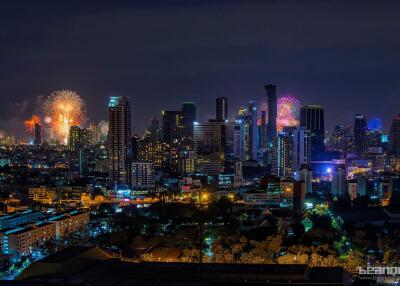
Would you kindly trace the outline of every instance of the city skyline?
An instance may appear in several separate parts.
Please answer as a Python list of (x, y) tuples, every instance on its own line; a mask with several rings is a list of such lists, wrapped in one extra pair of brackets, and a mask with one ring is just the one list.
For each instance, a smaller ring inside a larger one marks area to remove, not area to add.
[[(396, 13), (399, 3), (389, 2), (385, 5), (366, 3), (360, 10), (357, 1), (334, 3), (310, 1), (302, 4), (266, 3), (251, 1), (244, 4), (237, 2), (194, 1), (189, 5), (176, 1), (164, 4), (159, 1), (149, 4), (135, 2), (115, 4), (101, 2), (96, 5), (80, 3), (69, 6), (44, 1), (34, 4), (27, 2), (23, 10), (15, 3), (5, 3), (1, 23), (8, 27), (1, 36), (3, 44), (0, 51), (8, 56), (2, 60), (5, 72), (2, 78), (1, 93), (5, 104), (1, 106), (0, 129), (15, 133), (20, 137), (25, 133), (21, 122), (29, 118), (30, 112), (39, 107), (40, 95), (49, 95), (51, 91), (66, 88), (76, 90), (87, 102), (89, 120), (96, 121), (104, 120), (108, 96), (130, 96), (132, 103), (134, 133), (142, 133), (150, 117), (164, 109), (174, 109), (185, 101), (196, 101), (200, 122), (214, 117), (214, 98), (226, 96), (229, 100), (231, 112), (253, 100), (260, 104), (265, 97), (263, 85), (270, 82), (278, 86), (277, 94), (294, 94), (304, 104), (320, 104), (326, 111), (327, 130), (332, 131), (335, 124), (351, 124), (356, 113), (383, 118), (385, 130), (389, 129), (391, 119), (398, 113), (400, 84), (395, 73), (400, 59), (395, 51), (399, 43), (394, 35), (399, 27)], [(169, 32), (166, 37), (163, 32), (164, 25)], [(18, 84), (21, 79), (25, 84)]]

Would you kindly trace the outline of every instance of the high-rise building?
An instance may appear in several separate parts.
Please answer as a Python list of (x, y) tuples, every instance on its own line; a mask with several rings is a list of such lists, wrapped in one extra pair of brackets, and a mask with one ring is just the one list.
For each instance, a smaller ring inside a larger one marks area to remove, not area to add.
[(155, 185), (155, 177), (154, 164), (151, 162), (133, 162), (132, 165), (132, 187), (135, 188), (153, 188)]
[(317, 105), (307, 105), (301, 106), (300, 113), (300, 126), (310, 131), (311, 155), (311, 160), (316, 160), (320, 159), (323, 155), (325, 150), (324, 139), (324, 131), (325, 133), (324, 124), (324, 111), (322, 107)]
[(390, 129), (389, 141), (390, 143), (390, 149), (391, 155), (392, 155), (396, 158), (400, 158), (400, 113), (399, 115), (393, 118)]
[(195, 168), (196, 172), (204, 173), (210, 175), (216, 175), (223, 171), (224, 151), (224, 130), (223, 125), (219, 122), (210, 122), (206, 123), (194, 123), (194, 144), (195, 164)]
[(367, 146), (367, 121), (365, 116), (361, 114), (356, 114), (355, 117), (354, 129), (354, 133), (355, 147), (357, 155), (360, 158), (365, 158), (366, 154)]
[(348, 127), (343, 125), (336, 125), (333, 131), (329, 141), (329, 145), (328, 146), (330, 151), (335, 151), (339, 152), (343, 155), (345, 153), (347, 148), (346, 149), (347, 142), (346, 144), (346, 139), (349, 134), (347, 134), (348, 130)]
[(267, 134), (267, 143), (270, 147), (272, 145), (273, 137), (274, 139), (277, 135), (277, 128), (276, 124), (277, 114), (277, 101), (276, 90), (276, 86), (272, 84), (269, 84), (265, 86), (267, 98), (267, 113), (268, 117)]
[(250, 101), (249, 104), (248, 112), (249, 128), (249, 142), (248, 159), (251, 160), (257, 160), (258, 135), (257, 116), (257, 111), (256, 102), (254, 101)]
[(310, 164), (311, 162), (311, 144), (310, 131), (305, 129), (304, 127), (300, 127), (293, 131), (293, 148), (294, 146), (293, 155), (293, 168), (296, 170), (300, 170), (301, 166), (305, 164)]
[(258, 127), (259, 127), (259, 147), (262, 148), (267, 148), (267, 124), (266, 111), (264, 110), (263, 109), (260, 113), (260, 123)]
[(70, 150), (74, 151), (80, 148), (86, 149), (93, 144), (93, 133), (91, 129), (87, 128), (81, 128), (78, 126), (71, 126), (70, 128), (68, 141)]
[(226, 97), (220, 97), (216, 99), (216, 120), (220, 121), (224, 121), (228, 120), (228, 101)]
[(121, 185), (126, 185), (130, 183), (131, 169), (131, 106), (128, 97), (124, 96), (120, 97), (110, 97), (108, 107), (109, 126), (108, 131), (108, 140), (109, 168), (109, 183), (112, 185), (120, 184)]
[(81, 128), (78, 126), (72, 126), (70, 127), (69, 136), (69, 149), (73, 151), (77, 149), (77, 148), (81, 143), (82, 139)]
[(193, 139), (193, 125), (196, 120), (196, 107), (194, 102), (184, 102), (182, 106), (183, 123), (184, 129), (184, 142), (191, 147), (189, 148), (192, 149)]
[(34, 141), (34, 145), (36, 146), (40, 146), (42, 143), (42, 136), (41, 125), (39, 123), (35, 123), (34, 130), (34, 137), (35, 135)]
[(293, 162), (294, 156), (294, 127), (285, 127), (278, 135), (278, 136), (274, 138), (273, 143), (273, 152), (274, 158), (272, 161), (272, 173), (280, 177), (291, 176), (294, 170), (294, 166)]

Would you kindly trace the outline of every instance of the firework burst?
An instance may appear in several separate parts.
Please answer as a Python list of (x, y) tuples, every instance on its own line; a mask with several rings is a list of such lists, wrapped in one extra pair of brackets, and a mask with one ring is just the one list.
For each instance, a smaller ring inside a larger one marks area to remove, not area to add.
[(33, 115), (31, 118), (24, 121), (25, 128), (27, 132), (33, 134), (35, 126), (35, 124), (40, 123), (41, 121), (40, 117), (36, 115)]
[(299, 124), (300, 102), (296, 97), (289, 95), (285, 95), (283, 96), (278, 98), (278, 104), (277, 102), (278, 107), (277, 118), (277, 127), (278, 131), (282, 131), (283, 127), (294, 126), (298, 126)]
[(53, 130), (54, 134), (62, 143), (67, 144), (69, 134), (69, 130), (71, 126), (80, 125), (84, 121), (85, 113), (85, 104), (81, 97), (75, 91), (71, 90), (64, 89), (64, 90), (55, 91), (47, 98), (43, 106), (43, 110), (48, 122), (50, 123)]

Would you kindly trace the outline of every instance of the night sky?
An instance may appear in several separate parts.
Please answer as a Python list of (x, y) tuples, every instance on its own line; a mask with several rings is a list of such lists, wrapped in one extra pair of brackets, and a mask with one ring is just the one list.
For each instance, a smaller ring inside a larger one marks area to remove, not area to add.
[(87, 113), (89, 120), (96, 121), (107, 119), (107, 97), (113, 95), (130, 95), (133, 107), (133, 127), (135, 132), (142, 132), (153, 114), (159, 115), (162, 109), (180, 109), (182, 101), (196, 101), (199, 122), (215, 116), (215, 97), (228, 96), (231, 118), (239, 106), (246, 106), (249, 100), (263, 101), (265, 96), (264, 84), (273, 83), (278, 86), (278, 94), (287, 93), (295, 95), (305, 104), (322, 104), (326, 109), (326, 123), (329, 130), (337, 123), (351, 124), (355, 113), (365, 113), (367, 117), (382, 116), (385, 128), (389, 127), (391, 117), (400, 112), (400, 1), (300, 1), (174, 1), (168, 0), (148, 1), (16, 1), (0, 2), (0, 128), (24, 136), (23, 120), (40, 111), (42, 98), (54, 90), (67, 88), (76, 90), (87, 102)]

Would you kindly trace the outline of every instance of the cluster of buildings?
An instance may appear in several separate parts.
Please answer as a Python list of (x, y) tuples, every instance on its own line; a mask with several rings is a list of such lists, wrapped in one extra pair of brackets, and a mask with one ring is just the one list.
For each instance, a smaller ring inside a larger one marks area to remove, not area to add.
[(34, 130), (34, 150), (21, 146), (17, 146), (0, 159), (0, 166), (26, 167), (31, 170), (38, 170), (54, 179), (53, 184), (60, 185), (77, 178), (95, 177), (90, 183), (111, 189), (149, 190), (155, 188), (161, 180), (170, 177), (207, 176), (219, 189), (237, 189), (265, 175), (304, 183), (306, 192), (312, 192), (312, 184), (322, 181), (331, 181), (331, 192), (336, 197), (346, 196), (352, 199), (369, 193), (386, 202), (385, 190), (370, 192), (371, 183), (375, 189), (391, 189), (385, 182), (396, 180), (389, 173), (400, 169), (400, 116), (393, 118), (389, 134), (383, 133), (382, 120), (375, 118), (368, 120), (364, 114), (355, 114), (353, 126), (336, 125), (330, 136), (326, 134), (324, 108), (318, 105), (301, 105), (297, 99), (291, 96), (277, 97), (276, 86), (268, 83), (265, 87), (265, 106), (259, 110), (256, 101), (249, 101), (247, 108), (241, 108), (234, 114), (230, 114), (228, 98), (222, 97), (215, 99), (215, 117), (205, 122), (198, 122), (195, 102), (184, 102), (179, 110), (162, 110), (160, 123), (154, 115), (143, 136), (132, 135), (131, 100), (125, 96), (110, 97), (108, 104), (108, 121), (90, 125), (86, 128), (70, 126), (68, 146), (53, 145), (50, 141), (43, 145), (41, 124), (36, 124)]
[(46, 215), (38, 211), (28, 210), (13, 214), (0, 216), (0, 245), (3, 255), (10, 255), (25, 256), (30, 254), (47, 242), (60, 240), (65, 238), (70, 235), (79, 231), (84, 231), (89, 221), (89, 212), (80, 211), (74, 210), (50, 215)]

